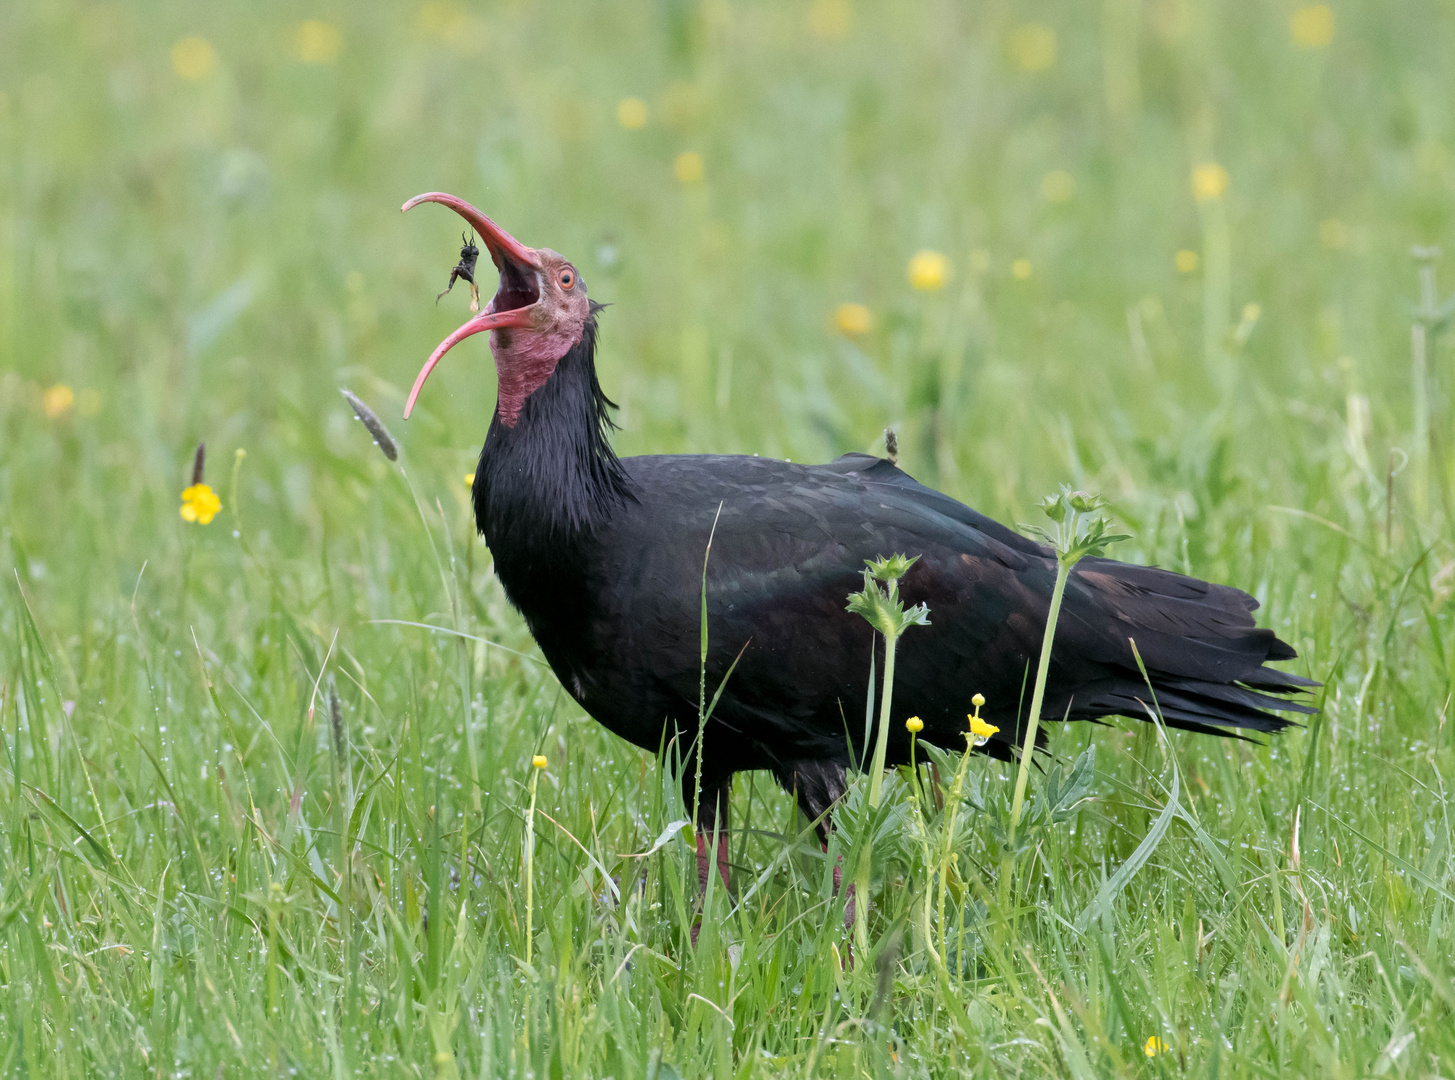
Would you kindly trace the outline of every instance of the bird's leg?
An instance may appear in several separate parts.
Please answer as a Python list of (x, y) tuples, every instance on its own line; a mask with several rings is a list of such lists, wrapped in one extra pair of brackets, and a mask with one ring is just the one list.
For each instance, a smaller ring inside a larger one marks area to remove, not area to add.
[[(712, 859), (711, 852), (716, 840), (716, 864), (723, 886), (731, 890), (728, 835), (729, 817), (729, 801), (732, 778), (731, 774), (718, 778), (703, 777), (697, 805), (697, 850), (699, 886), (702, 892), (706, 892), (710, 876)], [(686, 786), (690, 786), (691, 778), (684, 778)]]
[[(823, 850), (827, 853), (832, 829), (832, 806), (843, 796), (845, 789), (845, 775), (842, 767), (812, 762), (794, 762), (792, 774), (792, 788), (801, 812), (808, 820), (816, 822), (816, 828)], [(853, 928), (856, 911), (856, 890), (851, 882), (847, 890), (844, 923), (846, 928)], [(833, 890), (836, 897), (843, 887), (842, 855), (838, 855), (833, 870)]]
[[(856, 892), (854, 884), (850, 881), (847, 890), (843, 921), (844, 927), (849, 936), (844, 943), (843, 966), (846, 971), (853, 967), (853, 939), (852, 934), (856, 912)], [(833, 896), (839, 896), (842, 886), (842, 853), (836, 856), (833, 871)], [(819, 830), (823, 851), (827, 854), (829, 846), (827, 836), (830, 826), (830, 819), (826, 816)]]
[[(706, 893), (711, 871), (711, 851), (712, 841), (707, 832), (699, 831), (696, 838), (697, 848), (698, 872), (699, 886), (702, 892)], [(716, 831), (717, 846), (716, 857), (716, 864), (723, 886), (730, 890), (731, 886), (727, 839), (724, 832)]]
[[(851, 930), (854, 922), (856, 911), (856, 899), (854, 883), (850, 882), (848, 887), (844, 917), (845, 928)], [(839, 895), (842, 885), (842, 855), (838, 855), (833, 870), (833, 892), (835, 896)], [(822, 846), (826, 855), (828, 848), (827, 841), (823, 841)]]
[[(711, 877), (713, 861), (712, 850), (715, 842), (717, 870), (724, 888), (731, 892), (728, 833), (731, 774), (716, 780), (703, 779), (697, 811), (696, 853), (700, 893), (705, 900)], [(696, 947), (701, 922), (695, 922), (691, 931), (692, 945)], [(691, 784), (691, 778), (684, 778), (684, 786)]]

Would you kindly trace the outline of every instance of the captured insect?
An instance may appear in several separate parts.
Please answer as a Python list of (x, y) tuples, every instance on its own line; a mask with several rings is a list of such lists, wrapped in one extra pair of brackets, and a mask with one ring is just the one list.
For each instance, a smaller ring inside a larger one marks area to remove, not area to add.
[(437, 296), (436, 303), (452, 290), (458, 277), (470, 283), (471, 291), (470, 311), (478, 313), (480, 306), (478, 288), (474, 276), (479, 250), (475, 243), (473, 234), (462, 234), (462, 245), (459, 262), (451, 271), (447, 288)]

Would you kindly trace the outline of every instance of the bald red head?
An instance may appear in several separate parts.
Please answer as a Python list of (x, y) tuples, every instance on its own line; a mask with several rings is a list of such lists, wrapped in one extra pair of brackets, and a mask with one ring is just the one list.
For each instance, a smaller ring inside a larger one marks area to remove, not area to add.
[(447, 205), (472, 225), (486, 246), (501, 278), (497, 292), (483, 311), (453, 332), (438, 345), (418, 374), (403, 413), (407, 419), (426, 380), (444, 354), (465, 338), (489, 330), (491, 349), (496, 362), (499, 390), (498, 412), (504, 425), (513, 426), (527, 397), (550, 377), (560, 359), (580, 341), (590, 310), (585, 284), (567, 259), (550, 249), (533, 249), (521, 244), (469, 203), (446, 193), (432, 192), (414, 197), (402, 206), (404, 212), (425, 201)]

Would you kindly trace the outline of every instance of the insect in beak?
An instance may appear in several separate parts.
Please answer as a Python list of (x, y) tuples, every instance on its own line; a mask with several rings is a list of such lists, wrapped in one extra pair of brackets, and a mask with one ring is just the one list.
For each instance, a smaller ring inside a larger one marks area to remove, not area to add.
[(436, 302), (451, 291), (458, 277), (470, 283), (471, 295), (470, 309), (473, 314), (480, 310), (480, 303), (478, 286), (475, 280), (475, 269), (479, 254), (479, 250), (475, 243), (473, 234), (467, 235), (462, 233), (462, 245), (459, 262), (451, 271), (446, 290), (437, 295)]

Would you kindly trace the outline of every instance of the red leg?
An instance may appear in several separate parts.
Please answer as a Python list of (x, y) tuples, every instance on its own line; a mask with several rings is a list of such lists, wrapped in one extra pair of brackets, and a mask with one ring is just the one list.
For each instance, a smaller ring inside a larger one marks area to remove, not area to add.
[[(710, 876), (711, 856), (711, 842), (707, 833), (697, 832), (697, 854), (699, 887), (705, 894)], [(717, 848), (716, 857), (717, 867), (723, 886), (730, 890), (731, 886), (728, 841), (726, 833), (718, 832), (717, 837)]]
[[(708, 834), (698, 831), (696, 847), (699, 886), (701, 893), (705, 895), (710, 879), (712, 861), (710, 840)], [(725, 831), (717, 834), (717, 867), (724, 889), (731, 890), (730, 868), (728, 856), (728, 840)], [(691, 931), (691, 941), (694, 949), (697, 945), (701, 922), (694, 922)]]
[[(855, 889), (853, 883), (849, 883), (844, 918), (845, 929), (852, 929), (855, 917), (856, 905)], [(839, 893), (842, 886), (842, 856), (840, 855), (836, 860), (833, 870), (833, 892), (836, 897)], [(828, 845), (824, 841), (823, 848), (827, 854)]]

